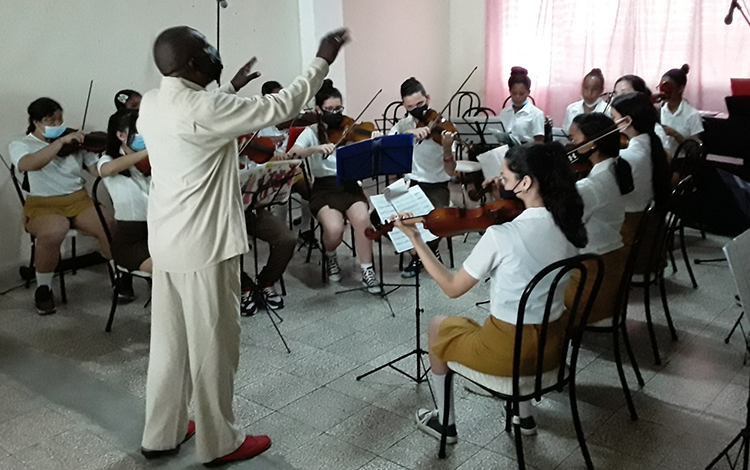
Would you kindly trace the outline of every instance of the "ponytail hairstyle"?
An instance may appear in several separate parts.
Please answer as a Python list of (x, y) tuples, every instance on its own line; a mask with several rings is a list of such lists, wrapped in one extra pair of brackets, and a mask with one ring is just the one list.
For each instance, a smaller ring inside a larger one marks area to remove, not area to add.
[(508, 80), (508, 88), (511, 89), (514, 84), (519, 83), (523, 84), (526, 88), (530, 90), (531, 86), (531, 81), (528, 75), (528, 71), (524, 68), (519, 66), (515, 66), (511, 68), (511, 72), (510, 76)]
[(592, 70), (587, 73), (584, 77), (584, 81), (588, 78), (595, 78), (601, 81), (601, 84), (603, 90), (605, 85), (605, 80), (602, 72), (601, 69), (597, 68), (593, 68)]
[(656, 115), (655, 109), (651, 103), (650, 98), (641, 93), (629, 93), (615, 97), (611, 106), (621, 115), (631, 117), (633, 129), (642, 134), (648, 134), (650, 139), (652, 171), (652, 180), (654, 199), (657, 209), (665, 209), (670, 193), (670, 177), (667, 156), (661, 141), (655, 133)]
[(32, 134), (36, 128), (34, 121), (40, 121), (45, 118), (51, 116), (58, 111), (62, 111), (62, 108), (58, 102), (49, 98), (43, 97), (32, 102), (27, 109), (29, 123), (26, 134)]
[(687, 64), (683, 64), (681, 68), (677, 69), (671, 69), (663, 75), (676, 83), (680, 87), (684, 87), (687, 83), (687, 75), (690, 70), (690, 66)]
[(283, 88), (281, 84), (277, 81), (267, 81), (265, 82), (264, 82), (261, 88), (261, 92), (263, 96), (270, 94), (272, 94), (273, 90), (277, 89), (281, 89)]
[(636, 75), (629, 74), (621, 77), (615, 82), (615, 88), (618, 82), (627, 81), (631, 86), (635, 92), (642, 93), (649, 97), (653, 94), (647, 86), (644, 80), (640, 77)]
[(413, 94), (417, 93), (421, 93), (426, 96), (427, 94), (425, 89), (421, 82), (420, 82), (414, 77), (410, 77), (401, 84), (400, 88), (400, 92), (402, 99)]
[[(340, 91), (333, 86), (333, 81), (330, 79), (325, 79), (320, 89), (315, 96), (315, 102), (316, 106), (322, 109), (323, 103), (330, 98), (335, 98), (342, 99), (342, 95)], [(318, 125), (317, 129), (319, 142), (324, 143), (329, 141), (323, 125), (322, 124), (321, 116), (318, 114)]]
[[(108, 137), (106, 154), (114, 159), (121, 157), (120, 149), (121, 151), (122, 142), (117, 135), (118, 132), (127, 132), (130, 140), (137, 132), (136, 122), (138, 117), (138, 110), (123, 108), (111, 117), (108, 128)], [(124, 176), (131, 177), (130, 170), (123, 170), (120, 174)]]
[(508, 167), (519, 179), (528, 176), (537, 182), (540, 194), (547, 210), (551, 212), (555, 222), (570, 243), (579, 248), (585, 247), (588, 241), (587, 234), (583, 220), (583, 201), (576, 188), (576, 178), (571, 168), (562, 144), (555, 142), (545, 144), (533, 143), (514, 147), (509, 150), (505, 157)]
[(614, 158), (614, 170), (617, 183), (621, 194), (624, 195), (633, 191), (634, 185), (631, 166), (625, 159), (619, 158), (620, 144), (620, 132), (612, 132), (611, 134), (600, 137), (610, 131), (615, 127), (615, 122), (609, 117), (603, 113), (595, 112), (588, 114), (583, 114), (576, 116), (573, 121), (578, 127), (588, 141), (598, 138), (595, 143), (597, 149), (600, 155), (604, 158)]
[(118, 91), (115, 95), (114, 102), (117, 111), (127, 108), (126, 104), (129, 99), (135, 96), (141, 97), (140, 93), (134, 90), (126, 89)]

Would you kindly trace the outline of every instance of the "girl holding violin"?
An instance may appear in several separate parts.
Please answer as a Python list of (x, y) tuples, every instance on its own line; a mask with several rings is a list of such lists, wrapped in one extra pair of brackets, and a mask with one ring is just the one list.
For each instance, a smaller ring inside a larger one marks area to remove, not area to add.
[(625, 208), (626, 214), (622, 229), (623, 243), (627, 246), (631, 246), (641, 217), (645, 208), (651, 201), (655, 201), (657, 210), (665, 210), (670, 192), (670, 180), (667, 157), (661, 142), (655, 133), (656, 115), (650, 99), (645, 94), (636, 92), (616, 96), (612, 103), (612, 116), (616, 121), (628, 116), (632, 124), (622, 131), (629, 139), (628, 147), (620, 152), (620, 156), (631, 165), (634, 183), (634, 190), (625, 196)]
[[(437, 316), (429, 323), (428, 338), (432, 382), (438, 409), (419, 409), (416, 413), (417, 426), (424, 432), (439, 439), (442, 431), (442, 416), (447, 406), (451, 407), (450, 416), (455, 416), (452, 403), (446, 404), (444, 389), (448, 361), (456, 361), (482, 373), (504, 376), (512, 376), (515, 330), (522, 327), (524, 336), (521, 364), (536, 364), (537, 349), (534, 345), (538, 336), (537, 324), (541, 323), (547, 297), (530, 298), (526, 310), (525, 325), (516, 325), (518, 305), (527, 284), (536, 274), (551, 263), (574, 256), (588, 243), (583, 220), (583, 204), (575, 186), (575, 179), (562, 146), (557, 143), (516, 146), (510, 149), (504, 158), (500, 178), (496, 181), (505, 192), (511, 193), (523, 202), (525, 210), (512, 221), (489, 227), (457, 273), (452, 273), (440, 263), (412, 225), (396, 219), (395, 224), (410, 238), (423, 262), (425, 269), (448, 296), (454, 298), (462, 296), (483, 279), (490, 277), (490, 315), (482, 325), (466, 317)], [(561, 282), (550, 319), (545, 365), (558, 361), (564, 337), (564, 308), (562, 296), (565, 286)], [(533, 434), (537, 431), (529, 402), (520, 404), (521, 427), (524, 434)], [(451, 418), (447, 432), (449, 444), (457, 442), (455, 424)], [(551, 280), (546, 280), (541, 288), (545, 293), (549, 290)], [(526, 375), (534, 373), (527, 368), (520, 373)]]
[(544, 142), (544, 133), (545, 117), (543, 111), (536, 107), (529, 99), (531, 83), (527, 70), (522, 67), (512, 67), (508, 83), (511, 100), (509, 105), (502, 110), (499, 116), (507, 135), (499, 139), (501, 144), (510, 144), (532, 142)]
[(687, 82), (687, 75), (691, 68), (685, 63), (680, 69), (672, 69), (666, 72), (662, 78), (659, 88), (664, 97), (664, 103), (661, 108), (661, 122), (668, 137), (666, 146), (673, 157), (678, 146), (686, 139), (700, 140), (700, 135), (704, 130), (701, 116), (695, 108), (682, 98)]
[[(113, 127), (110, 131), (107, 153), (98, 160), (97, 167), (113, 203), (114, 209), (114, 217), (117, 222), (113, 237), (111, 250), (115, 263), (131, 271), (139, 270), (152, 273), (152, 264), (148, 246), (147, 212), (150, 181), (150, 177), (143, 174), (135, 165), (149, 156), (142, 138), (138, 133), (136, 126), (138, 111), (124, 108), (115, 114)], [(132, 296), (132, 285), (128, 280), (124, 281), (125, 296)]]
[[(403, 105), (409, 116), (398, 121), (390, 131), (390, 135), (411, 133), (414, 137), (414, 146), (412, 166), (412, 172), (405, 176), (410, 180), (410, 186), (418, 185), (436, 209), (450, 206), (450, 192), (448, 184), (455, 171), (456, 165), (453, 148), (453, 134), (440, 132), (439, 145), (436, 140), (431, 138), (433, 130), (428, 127), (430, 123), (426, 118), (429, 112), (430, 97), (421, 83), (416, 78), (412, 77), (402, 83), (400, 89)], [(414, 277), (421, 266), (419, 258), (413, 251), (411, 261), (401, 274), (404, 279)], [(441, 260), (438, 250), (440, 239), (436, 239), (428, 244), (433, 253)]]
[[(594, 323), (612, 317), (621, 280), (629, 252), (630, 247), (623, 245), (621, 231), (625, 216), (625, 195), (632, 192), (634, 186), (630, 164), (624, 159), (619, 157), (620, 149), (620, 134), (617, 123), (603, 113), (580, 114), (573, 119), (570, 129), (570, 142), (578, 147), (577, 153), (579, 157), (588, 159), (593, 165), (588, 175), (576, 182), (576, 187), (583, 201), (584, 210), (583, 217), (588, 237), (588, 243), (581, 252), (601, 255), (604, 264), (605, 274), (587, 322)], [(567, 309), (572, 307), (580, 281), (580, 272), (574, 271), (566, 291), (565, 302)], [(597, 263), (585, 262), (587, 268), (588, 280), (584, 288), (582, 301), (589, 297), (596, 275)], [(620, 129), (626, 127), (621, 124)]]
[(316, 95), (315, 100), (318, 123), (308, 127), (302, 132), (289, 152), (296, 158), (308, 158), (310, 168), (314, 181), (309, 203), (311, 212), (323, 227), (323, 243), (325, 250), (326, 273), (330, 281), (337, 282), (341, 280), (341, 270), (337, 260), (336, 249), (342, 243), (345, 229), (344, 216), (348, 219), (354, 229), (354, 241), (361, 265), (363, 284), (371, 294), (380, 294), (382, 289), (376, 277), (373, 265), (373, 242), (365, 236), (365, 231), (370, 225), (367, 200), (361, 187), (357, 184), (337, 186), (336, 147), (337, 137), (343, 134), (345, 120), (353, 121), (342, 114), (344, 109), (341, 92), (333, 86), (333, 82), (327, 78)]
[(94, 203), (85, 190), (83, 170), (84, 164), (91, 174), (97, 175), (95, 154), (80, 148), (64, 157), (58, 155), (64, 148), (82, 144), (85, 139), (84, 134), (78, 131), (68, 132), (63, 120), (63, 110), (57, 102), (49, 98), (40, 98), (29, 104), (28, 111), (29, 126), (25, 137), (10, 144), (9, 149), (12, 162), (18, 170), (27, 174), (29, 186), (24, 208), (25, 230), (36, 238), (35, 265), (38, 286), (35, 293), (35, 301), (38, 312), (42, 315), (55, 313), (55, 304), (51, 287), (55, 269), (59, 261), (61, 245), (71, 227), (97, 238), (100, 245), (100, 251), (105, 258), (110, 258), (110, 248), (102, 226), (94, 207)]
[(566, 110), (565, 116), (562, 127), (563, 131), (567, 134), (575, 117), (582, 114), (587, 114), (595, 112), (604, 113), (607, 108), (607, 103), (601, 98), (604, 92), (605, 82), (603, 74), (599, 68), (593, 68), (589, 73), (584, 76), (581, 86), (581, 100), (570, 104)]

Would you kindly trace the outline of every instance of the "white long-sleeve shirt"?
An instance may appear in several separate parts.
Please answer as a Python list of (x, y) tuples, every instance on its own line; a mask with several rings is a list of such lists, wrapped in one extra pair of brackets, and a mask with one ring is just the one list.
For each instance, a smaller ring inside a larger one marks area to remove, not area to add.
[(222, 87), (219, 93), (209, 92), (198, 85), (180, 78), (164, 77), (159, 88), (143, 95), (137, 126), (147, 145), (152, 171), (152, 179), (148, 208), (149, 248), (155, 269), (170, 272), (192, 272), (201, 270), (246, 252), (248, 247), (238, 173), (237, 137), (289, 119), (298, 113), (319, 89), (329, 69), (326, 60), (316, 58), (305, 72), (277, 94), (247, 98), (236, 96), (230, 83)]

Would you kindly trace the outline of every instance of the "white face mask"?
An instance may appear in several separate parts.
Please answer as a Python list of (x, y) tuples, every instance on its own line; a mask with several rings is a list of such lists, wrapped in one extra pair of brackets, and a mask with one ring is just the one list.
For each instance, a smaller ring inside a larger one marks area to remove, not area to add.
[(584, 98), (584, 104), (586, 107), (593, 108), (597, 106), (602, 100), (602, 96), (598, 97), (594, 103), (587, 103)]

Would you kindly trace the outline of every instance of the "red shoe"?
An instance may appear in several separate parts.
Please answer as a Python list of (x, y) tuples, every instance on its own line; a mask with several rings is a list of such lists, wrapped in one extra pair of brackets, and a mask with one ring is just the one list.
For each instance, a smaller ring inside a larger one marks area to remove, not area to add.
[(177, 454), (180, 449), (181, 444), (184, 443), (194, 436), (196, 431), (196, 426), (194, 421), (190, 420), (188, 424), (188, 429), (185, 437), (182, 442), (172, 449), (162, 450), (149, 450), (141, 447), (141, 452), (143, 456), (147, 459), (152, 459), (164, 457), (173, 455)]
[(237, 450), (225, 456), (216, 459), (203, 465), (208, 467), (217, 466), (236, 461), (246, 460), (261, 454), (271, 446), (271, 441), (269, 437), (265, 435), (255, 436), (247, 435), (242, 445)]

